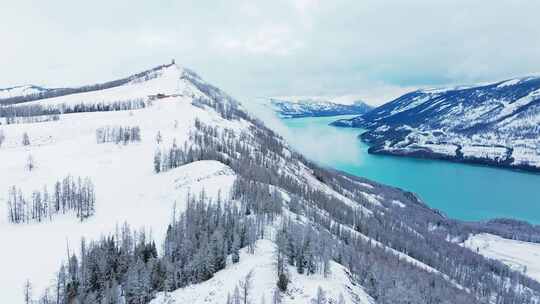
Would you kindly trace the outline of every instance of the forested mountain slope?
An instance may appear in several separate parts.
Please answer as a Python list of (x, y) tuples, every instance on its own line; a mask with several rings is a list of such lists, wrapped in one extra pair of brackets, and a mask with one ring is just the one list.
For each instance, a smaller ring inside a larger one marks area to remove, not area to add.
[(343, 120), (332, 123), (337, 126), (355, 127), (368, 129), (360, 138), (372, 145), (370, 152), (433, 158), (437, 158), (538, 171), (540, 170), (540, 77), (523, 77), (485, 85), (440, 89), (419, 90), (406, 94), (363, 115), (349, 120)]
[(228, 267), (218, 272), (209, 280), (199, 284), (178, 289), (171, 293), (161, 293), (150, 303), (158, 304), (173, 300), (177, 303), (191, 303), (195, 304), (212, 303), (225, 303), (228, 296), (234, 299), (234, 291), (237, 287), (241, 289), (239, 282), (244, 282), (249, 275), (252, 287), (249, 291), (248, 298), (253, 303), (261, 303), (264, 299), (265, 303), (273, 303), (277, 300), (283, 303), (307, 303), (317, 300), (319, 288), (323, 292), (325, 300), (329, 303), (374, 303), (373, 299), (366, 294), (362, 287), (355, 283), (346, 268), (332, 261), (329, 266), (330, 273), (326, 276), (320, 274), (306, 275), (299, 274), (291, 265), (288, 270), (291, 282), (287, 292), (276, 296), (276, 284), (275, 279), (277, 275), (274, 256), (277, 249), (274, 243), (267, 240), (259, 240), (255, 245), (255, 254), (250, 254), (247, 249), (241, 249), (239, 262), (235, 264), (230, 263)]
[[(458, 244), (472, 233), (489, 232), (539, 242), (540, 234), (534, 227), (523, 226), (518, 230), (500, 223), (463, 223), (449, 219), (424, 205), (414, 194), (318, 166), (291, 149), (282, 138), (246, 113), (238, 102), (191, 71), (172, 64), (149, 70), (118, 86), (22, 102), (2, 108), (9, 117), (1, 126), (0, 171), (9, 173), (0, 175), (0, 236), (10, 249), (0, 251), (0, 286), (2, 301), (20, 303), (26, 298), (38, 298), (43, 303), (182, 303), (186, 300), (205, 296), (211, 304), (246, 298), (239, 290), (251, 290), (253, 303), (261, 302), (260, 290), (271, 303), (307, 303), (325, 297), (346, 303), (536, 303), (540, 294), (540, 284), (503, 264), (486, 258)], [(246, 278), (254, 263), (267, 266), (254, 269), (251, 285)]]

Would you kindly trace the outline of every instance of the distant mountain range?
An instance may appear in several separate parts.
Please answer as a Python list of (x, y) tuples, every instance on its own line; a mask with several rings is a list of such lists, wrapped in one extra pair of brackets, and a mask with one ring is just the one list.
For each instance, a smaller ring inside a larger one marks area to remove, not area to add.
[(8, 99), (17, 97), (33, 95), (48, 91), (48, 89), (41, 87), (33, 85), (21, 85), (23, 86), (18, 86), (6, 88), (1, 88), (0, 91), (0, 99)]
[(302, 97), (272, 97), (268, 98), (273, 109), (277, 112), (280, 117), (285, 118), (316, 117), (325, 116), (348, 115), (358, 115), (366, 113), (372, 109), (372, 107), (356, 97), (350, 96), (329, 97), (325, 96), (307, 96)]
[(373, 153), (444, 159), (455, 161), (477, 163), (536, 171), (540, 171), (540, 76), (518, 78), (477, 86), (417, 90), (406, 94), (363, 115), (350, 119), (339, 120), (331, 124), (335, 126), (362, 128), (368, 130), (359, 137), (371, 146), (368, 152)]

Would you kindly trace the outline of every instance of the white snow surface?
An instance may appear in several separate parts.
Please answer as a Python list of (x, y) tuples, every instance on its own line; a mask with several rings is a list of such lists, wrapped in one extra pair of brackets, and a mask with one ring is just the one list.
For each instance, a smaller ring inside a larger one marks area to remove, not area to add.
[(512, 156), (514, 160), (514, 164), (527, 164), (535, 166), (540, 168), (540, 151), (533, 147), (526, 147), (518, 146), (520, 147), (515, 147), (512, 153)]
[(481, 233), (483, 234), (471, 235), (463, 244), (464, 246), (474, 251), (478, 251), (478, 253), (488, 258), (495, 259), (500, 261), (515, 270), (522, 272), (526, 275), (540, 282), (540, 244), (520, 241), (503, 238), (502, 237), (486, 233)]
[(507, 148), (503, 147), (483, 146), (463, 146), (461, 151), (462, 151), (464, 157), (478, 157), (496, 160), (498, 159), (503, 160), (507, 153)]
[(518, 78), (513, 79), (509, 80), (503, 82), (496, 86), (499, 88), (503, 88), (508, 86), (512, 86), (517, 84), (521, 82), (522, 79)]
[(442, 144), (438, 145), (436, 144), (432, 144), (422, 143), (417, 146), (427, 148), (435, 153), (440, 153), (438, 154), (446, 155), (455, 156), (456, 152), (457, 146), (450, 144), (446, 144), (448, 145)]
[(24, 103), (24, 105), (35, 104), (45, 105), (43, 106), (66, 104), (66, 105), (85, 104), (105, 103), (109, 102), (135, 100), (139, 99), (146, 100), (148, 96), (157, 94), (174, 95), (180, 94), (183, 96), (191, 97), (190, 94), (197, 94), (197, 92), (193, 92), (191, 87), (188, 82), (180, 79), (184, 69), (176, 65), (172, 65), (153, 72), (158, 76), (144, 82), (142, 79), (136, 79), (125, 85), (102, 90), (76, 94), (67, 95), (63, 96), (34, 101), (29, 103)]
[(477, 83), (479, 84), (469, 85), (462, 85), (447, 87), (437, 87), (421, 89), (419, 90), (420, 92), (436, 94), (448, 92), (448, 91), (459, 90), (467, 89), (476, 86), (483, 84), (481, 83)]
[(405, 111), (416, 107), (428, 101), (432, 96), (428, 94), (429, 95), (415, 97), (414, 99), (415, 100), (410, 103), (392, 110), (389, 115), (394, 115)]
[(406, 206), (405, 204), (398, 200), (392, 200), (392, 204), (393, 204), (401, 208), (405, 208)]
[[(271, 303), (273, 291), (276, 287), (277, 276), (274, 256), (275, 244), (267, 240), (259, 240), (256, 244), (255, 254), (248, 254), (245, 249), (241, 251), (239, 264), (232, 264), (229, 260), (226, 268), (216, 273), (213, 278), (205, 282), (179, 289), (171, 293), (160, 293), (150, 304), (181, 304), (185, 303), (196, 304), (224, 304), (228, 294), (233, 295), (235, 287), (251, 270), (253, 275), (251, 294), (250, 299), (251, 303), (261, 303), (263, 296), (266, 303)], [(330, 304), (337, 302), (341, 293), (347, 303), (365, 304), (374, 302), (361, 287), (352, 282), (346, 269), (339, 264), (332, 261), (330, 267), (331, 273), (326, 279), (322, 274), (308, 275), (299, 275), (294, 267), (289, 267), (290, 282), (287, 292), (283, 294), (283, 304), (311, 304), (319, 286), (323, 289)]]
[[(228, 195), (235, 179), (233, 171), (224, 164), (213, 161), (199, 161), (159, 174), (153, 173), (153, 158), (157, 145), (155, 137), (159, 130), (163, 138), (162, 147), (169, 147), (175, 139), (180, 145), (186, 140), (196, 118), (205, 123), (240, 131), (248, 126), (248, 122), (223, 120), (215, 111), (192, 106), (190, 97), (180, 96), (155, 101), (153, 105), (144, 109), (129, 111), (82, 113), (61, 115), (60, 121), (2, 126), (7, 141), (0, 149), (0, 231), (0, 239), (11, 248), (0, 252), (0, 303), (23, 303), (22, 288), (25, 279), (31, 279), (36, 297), (49, 285), (60, 265), (66, 258), (68, 245), (73, 252), (78, 252), (81, 237), (94, 240), (114, 232), (117, 226), (126, 222), (135, 228), (143, 228), (151, 231), (158, 244), (162, 241), (167, 225), (171, 219), (174, 203), (181, 212), (187, 193), (199, 193), (203, 188), (209, 197), (216, 197), (219, 191), (224, 196)], [(68, 175), (85, 177), (89, 176), (95, 184), (96, 194), (96, 214), (82, 223), (73, 216), (58, 216), (51, 222), (12, 225), (7, 221), (6, 202), (9, 187), (16, 185), (28, 196), (35, 190), (42, 190), (45, 185), (51, 194), (55, 182)], [(175, 87), (182, 87), (191, 90), (190, 95), (203, 94), (193, 87), (183, 84), (179, 77), (181, 69), (174, 67), (166, 70), (163, 77), (153, 79), (147, 83), (131, 84), (111, 89), (50, 99), (45, 102), (62, 102), (78, 100), (79, 95), (84, 96), (79, 100), (118, 100), (126, 96), (133, 98), (144, 98), (148, 93), (167, 92)], [(107, 125), (140, 126), (142, 142), (125, 145), (96, 144), (95, 129)], [(29, 154), (35, 159), (36, 168), (31, 173), (24, 169)], [(21, 139), (24, 132), (28, 133), (31, 145), (27, 147), (22, 146)], [(173, 76), (178, 84), (174, 85)]]

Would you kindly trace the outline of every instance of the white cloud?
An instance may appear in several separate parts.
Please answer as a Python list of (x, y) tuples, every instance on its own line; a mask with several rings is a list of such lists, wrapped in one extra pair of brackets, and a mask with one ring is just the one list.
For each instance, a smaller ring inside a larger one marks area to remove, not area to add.
[(136, 38), (137, 43), (145, 47), (170, 47), (176, 44), (178, 38), (166, 33), (162, 33), (158, 31), (157, 32), (151, 31), (142, 31)]
[(303, 15), (309, 14), (312, 10), (318, 7), (320, 3), (320, 0), (292, 0), (293, 4), (297, 11)]
[(113, 1), (97, 0), (78, 3), (67, 0), (18, 0), (4, 6), (0, 11), (2, 47), (0, 51), (0, 87), (26, 83), (49, 85), (72, 85), (126, 75), (168, 61), (173, 57), (179, 62), (196, 70), (206, 78), (238, 96), (293, 95), (331, 95), (377, 91), (373, 95), (382, 96), (396, 88), (479, 82), (538, 72), (540, 67), (540, 38), (540, 1), (523, 0), (479, 1), (461, 0), (369, 0), (357, 1), (341, 0), (209, 1), (162, 1), (158, 6), (155, 2), (122, 0)]
[(373, 84), (369, 87), (363, 88), (363, 90), (357, 94), (358, 96), (367, 103), (374, 106), (378, 106), (397, 98), (402, 95), (415, 90), (419, 87), (409, 86), (404, 87), (402, 86), (394, 86), (381, 83), (379, 84)]
[(293, 35), (292, 31), (286, 26), (273, 26), (261, 28), (251, 33), (233, 36), (224, 34), (216, 38), (216, 44), (224, 49), (228, 51), (251, 54), (262, 55), (271, 55), (284, 56), (289, 55), (303, 47), (302, 42), (296, 39)]

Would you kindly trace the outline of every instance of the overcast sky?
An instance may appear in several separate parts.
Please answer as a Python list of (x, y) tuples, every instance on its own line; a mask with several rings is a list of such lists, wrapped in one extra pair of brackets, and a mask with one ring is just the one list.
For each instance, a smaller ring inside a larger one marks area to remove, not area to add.
[(192, 68), (205, 78), (240, 98), (275, 95), (318, 95), (359, 94), (376, 103), (408, 88), (489, 81), (540, 72), (540, 0), (373, 0), (205, 1), (148, 1), (134, 0), (50, 1), (0, 0), (0, 87), (31, 83), (47, 86), (62, 86), (84, 84), (128, 75), (176, 58), (177, 63)]

